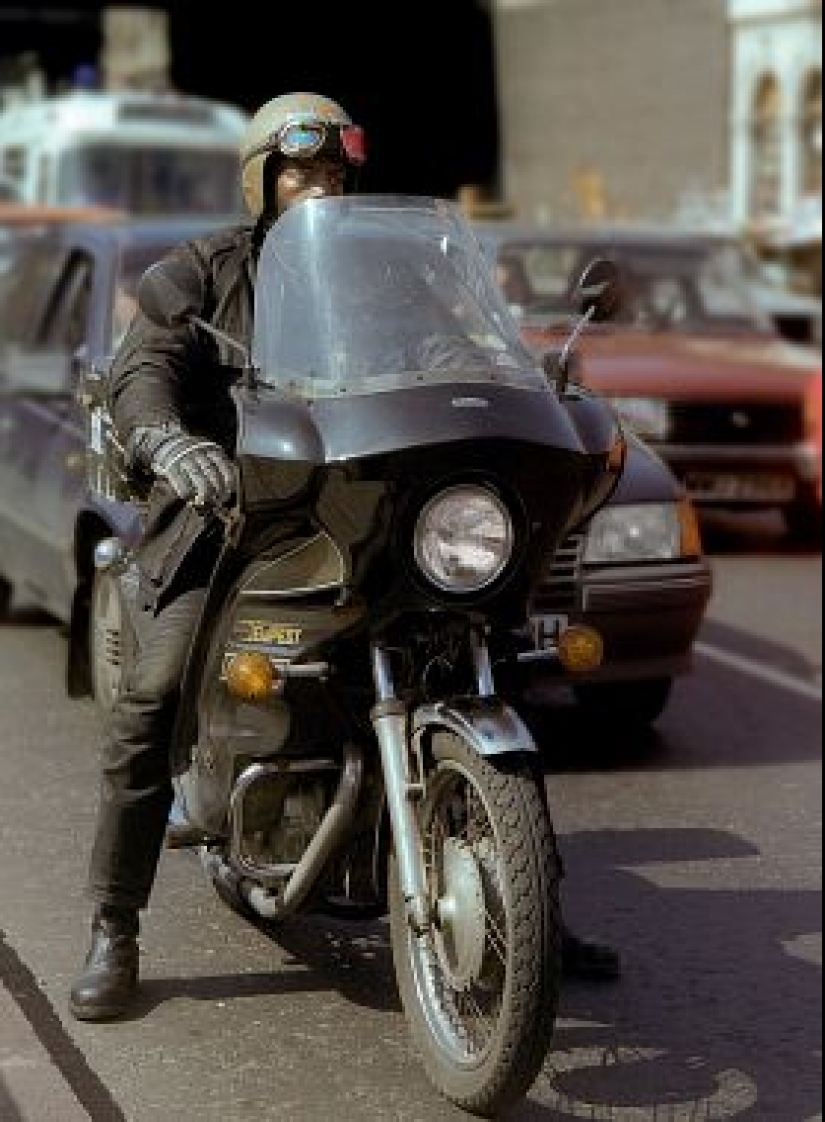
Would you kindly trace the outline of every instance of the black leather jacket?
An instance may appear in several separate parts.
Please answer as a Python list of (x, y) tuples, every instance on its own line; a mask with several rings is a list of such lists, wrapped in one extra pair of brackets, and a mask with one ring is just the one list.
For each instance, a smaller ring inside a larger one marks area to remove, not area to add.
[[(109, 380), (108, 406), (121, 442), (125, 445), (136, 427), (177, 423), (189, 432), (216, 440), (230, 455), (234, 454), (236, 417), (229, 391), (239, 374), (239, 356), (196, 327), (160, 328), (138, 312), (115, 358)], [(216, 558), (217, 536), (214, 525), (179, 499), (167, 486), (147, 480), (148, 497), (142, 537), (134, 553), (141, 576), (141, 598), (145, 607), (158, 611), (180, 580), (201, 581)], [(240, 342), (250, 341), (254, 299), (254, 277), (261, 232), (250, 226), (240, 226), (182, 244), (171, 255), (187, 255), (202, 276), (207, 297), (201, 316)]]

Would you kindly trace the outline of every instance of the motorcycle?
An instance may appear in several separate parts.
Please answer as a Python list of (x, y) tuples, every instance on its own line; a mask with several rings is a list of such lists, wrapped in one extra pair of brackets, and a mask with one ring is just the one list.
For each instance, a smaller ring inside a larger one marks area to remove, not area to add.
[[(259, 257), (251, 348), (203, 321), (200, 283), (177, 258), (151, 267), (138, 288), (141, 309), (155, 323), (196, 325), (242, 356), (243, 368), (231, 392), (238, 416), (239, 499), (223, 517), (225, 537), (185, 675), (173, 751), (174, 789), (197, 840), (206, 874), (224, 902), (251, 921), (280, 925), (308, 909), (356, 918), (389, 915), (393, 960), (405, 1015), (428, 1077), (441, 1094), (468, 1112), (492, 1118), (529, 1092), (550, 1048), (558, 1006), (561, 948), (558, 857), (537, 748), (523, 720), (496, 694), (495, 665), (500, 637), (522, 622), (529, 594), (563, 537), (607, 500), (623, 469), (624, 439), (614, 413), (600, 399), (568, 381), (569, 349), (548, 373), (525, 346), (475, 236), (456, 206), (437, 199), (369, 195), (310, 201), (288, 211), (269, 231)], [(595, 262), (581, 280), (582, 323), (609, 313), (616, 289), (610, 263)], [(557, 657), (588, 666), (600, 655), (597, 635), (573, 628), (558, 638)]]

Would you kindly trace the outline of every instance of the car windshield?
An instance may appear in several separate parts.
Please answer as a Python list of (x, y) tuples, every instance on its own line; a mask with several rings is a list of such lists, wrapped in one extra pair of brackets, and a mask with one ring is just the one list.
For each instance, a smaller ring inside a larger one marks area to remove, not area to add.
[(239, 190), (239, 158), (234, 152), (223, 149), (210, 150), (109, 144), (88, 144), (68, 153), (61, 159), (58, 190), (60, 199), (70, 205), (106, 205), (136, 214), (144, 215), (182, 213), (199, 214), (240, 212), (242, 205)]
[(623, 282), (623, 305), (613, 325), (673, 332), (772, 332), (770, 320), (760, 309), (752, 291), (745, 253), (737, 242), (701, 243), (654, 243), (602, 240), (560, 242), (536, 239), (499, 246), (496, 267), (500, 284), (513, 311), (521, 318), (549, 317), (565, 323), (573, 313), (572, 294), (587, 261), (597, 256), (607, 256), (619, 264)]
[(257, 277), (253, 355), (264, 382), (308, 398), (416, 387), (439, 382), (462, 383), (495, 382), (546, 390), (546, 378), (521, 338), (519, 325), (507, 308), (479, 243), (458, 207), (442, 200), (419, 197), (362, 195), (309, 201), (288, 210), (270, 230), (261, 253)]

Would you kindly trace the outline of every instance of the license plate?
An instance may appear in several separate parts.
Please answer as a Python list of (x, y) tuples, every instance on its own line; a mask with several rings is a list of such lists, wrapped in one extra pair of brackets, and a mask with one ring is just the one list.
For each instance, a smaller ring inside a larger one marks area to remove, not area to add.
[(783, 474), (737, 473), (708, 473), (694, 472), (687, 475), (685, 482), (691, 497), (697, 500), (716, 501), (786, 503), (793, 499), (795, 492), (795, 484), (792, 478)]
[(569, 620), (568, 615), (552, 614), (531, 616), (530, 624), (535, 650), (540, 651), (547, 651), (557, 648), (561, 635), (568, 628)]

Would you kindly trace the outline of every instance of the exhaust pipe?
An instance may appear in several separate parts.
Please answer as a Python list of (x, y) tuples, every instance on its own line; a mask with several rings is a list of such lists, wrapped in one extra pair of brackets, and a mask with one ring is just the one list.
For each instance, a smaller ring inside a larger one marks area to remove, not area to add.
[[(344, 768), (336, 795), (311, 843), (292, 872), (282, 892), (276, 894), (253, 880), (245, 879), (256, 875), (255, 865), (237, 858), (238, 849), (233, 845), (233, 865), (241, 875), (240, 890), (247, 902), (262, 919), (270, 921), (284, 918), (295, 913), (306, 900), (328, 862), (345, 838), (354, 820), (362, 787), (365, 767), (363, 751), (358, 747), (349, 743), (345, 748)], [(272, 869), (265, 867), (258, 871), (265, 876), (272, 873)], [(277, 773), (283, 777), (283, 770), (278, 768)], [(237, 829), (232, 836), (237, 838)]]

